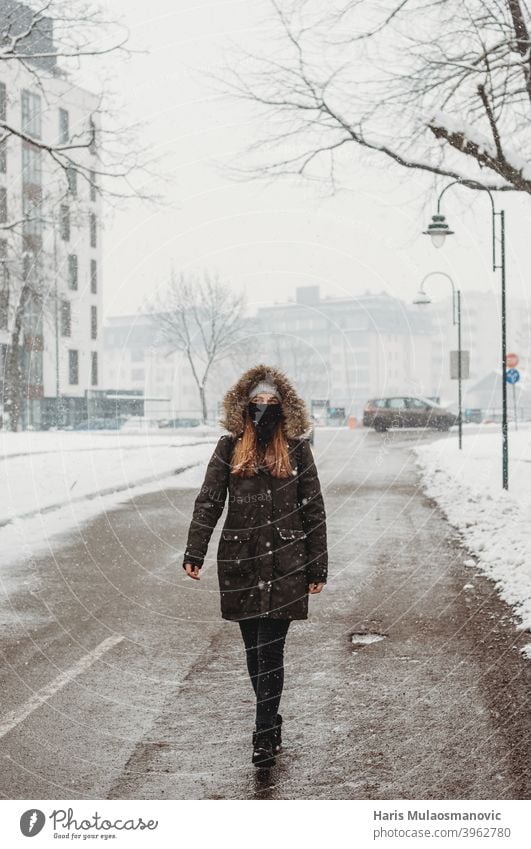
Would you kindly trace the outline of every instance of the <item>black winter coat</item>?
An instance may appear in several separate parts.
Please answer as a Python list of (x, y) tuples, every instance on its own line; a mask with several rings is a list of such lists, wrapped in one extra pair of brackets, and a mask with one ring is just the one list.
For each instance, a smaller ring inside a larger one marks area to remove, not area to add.
[(306, 439), (287, 439), (294, 475), (283, 479), (276, 478), (264, 469), (248, 479), (231, 474), (230, 465), (235, 439), (234, 435), (224, 435), (219, 440), (209, 463), (203, 484), (195, 502), (183, 563), (203, 564), (212, 532), (222, 512), (228, 493), (228, 510), (217, 552), (218, 573), (222, 617), (231, 620), (260, 616), (282, 619), (306, 619), (308, 615), (308, 583), (327, 582), (327, 565), (326, 516), (320, 485), (310, 446)]

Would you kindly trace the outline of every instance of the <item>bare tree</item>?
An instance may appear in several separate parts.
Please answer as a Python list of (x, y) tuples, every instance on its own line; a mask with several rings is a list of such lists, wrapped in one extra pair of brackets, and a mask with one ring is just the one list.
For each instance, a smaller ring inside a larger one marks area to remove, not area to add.
[[(56, 104), (50, 83), (53, 78), (71, 79), (82, 64), (109, 55), (128, 55), (128, 34), (123, 25), (109, 17), (107, 12), (94, 3), (77, 0), (28, 0), (0, 0), (0, 14), (2, 25), (0, 35), (0, 73), (4, 68), (11, 76), (19, 70), (23, 71), (42, 100), (42, 112)], [(111, 109), (111, 98), (105, 82), (100, 75), (98, 101), (83, 126), (65, 127), (53, 137), (42, 138), (32, 130), (31, 120), (21, 122), (10, 117), (5, 102), (0, 104), (0, 149), (13, 137), (43, 154), (62, 180), (63, 190), (67, 192), (72, 180), (78, 177), (90, 186), (91, 192), (109, 198), (154, 198), (141, 187), (152, 174), (153, 162), (147, 148), (140, 146), (137, 125), (125, 125)], [(0, 223), (0, 229), (11, 229), (21, 223), (16, 218)]]
[(249, 332), (245, 318), (245, 300), (243, 294), (234, 292), (229, 286), (220, 281), (217, 275), (205, 272), (201, 275), (179, 273), (178, 277), (172, 274), (168, 288), (145, 306), (152, 316), (158, 332), (158, 340), (168, 343), (170, 350), (182, 352), (188, 361), (199, 393), (203, 422), (207, 422), (206, 386), (212, 367), (224, 359), (232, 358), (239, 344), (243, 342)]
[[(18, 432), (24, 408), (26, 394), (31, 392), (32, 387), (42, 382), (42, 375), (38, 373), (43, 342), (43, 325), (44, 321), (53, 322), (58, 307), (59, 295), (49, 289), (48, 280), (54, 270), (44, 265), (41, 258), (26, 250), (19, 265), (19, 259), (11, 261), (4, 255), (0, 257), (0, 330), (9, 328), (9, 344), (6, 348), (4, 371), (2, 378), (2, 399), (7, 422), (10, 430)], [(11, 284), (13, 277), (17, 278), (16, 285)], [(9, 299), (14, 291), (17, 297)], [(6, 253), (2, 244), (2, 254)]]
[(341, 152), (366, 151), (406, 168), (457, 179), (471, 188), (531, 193), (529, 114), (531, 98), (531, 48), (529, 7), (524, 0), (332, 0), (325, 5), (319, 0), (270, 0), (278, 37), (273, 43), (265, 39), (265, 48), (259, 56), (242, 49), (224, 76), (224, 87), (234, 95), (255, 105), (265, 128), (258, 141), (247, 149), (252, 158), (249, 167), (238, 171), (248, 177), (290, 173), (323, 178), (322, 167), (334, 185), (336, 163)]

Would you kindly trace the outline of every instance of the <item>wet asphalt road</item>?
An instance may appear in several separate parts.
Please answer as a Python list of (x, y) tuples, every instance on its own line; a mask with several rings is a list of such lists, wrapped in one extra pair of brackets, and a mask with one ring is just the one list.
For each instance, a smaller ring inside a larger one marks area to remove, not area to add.
[[(284, 751), (271, 771), (256, 770), (250, 762), (254, 706), (238, 625), (221, 620), (214, 562), (209, 558), (199, 583), (186, 578), (179, 563), (196, 490), (173, 489), (140, 496), (72, 532), (68, 542), (27, 566), (34, 591), (13, 596), (8, 624), (1, 624), (1, 798), (298, 799), (477, 799), (530, 798), (531, 785), (530, 665), (517, 651), (530, 637), (515, 630), (510, 609), (498, 598), (494, 585), (462, 562), (468, 558), (452, 528), (420, 490), (411, 445), (416, 439), (457, 438), (413, 432), (319, 431), (314, 448), (327, 506), (330, 554), (329, 583), (321, 594), (310, 598), (310, 620), (291, 624), (286, 646), (286, 675), (281, 710), (284, 717)], [(362, 647), (352, 645), (351, 632), (382, 634), (385, 638)], [(208, 552), (214, 555), (221, 520)]]

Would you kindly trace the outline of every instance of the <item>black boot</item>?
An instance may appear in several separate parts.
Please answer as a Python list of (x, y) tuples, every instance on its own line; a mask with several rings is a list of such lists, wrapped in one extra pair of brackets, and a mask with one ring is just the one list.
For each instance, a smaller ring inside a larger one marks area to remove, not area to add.
[(274, 753), (279, 754), (281, 750), (282, 744), (281, 734), (282, 724), (282, 716), (279, 714), (277, 714), (276, 721), (274, 729)]
[[(282, 747), (281, 731), (282, 725), (282, 716), (279, 714), (277, 714), (275, 725), (273, 729), (274, 734), (273, 741), (273, 748), (274, 754), (280, 754)], [(257, 732), (253, 730), (253, 747), (255, 746), (256, 740), (256, 736)]]
[(275, 736), (275, 729), (267, 729), (253, 732), (253, 746), (252, 763), (258, 767), (269, 767), (275, 764), (274, 744)]

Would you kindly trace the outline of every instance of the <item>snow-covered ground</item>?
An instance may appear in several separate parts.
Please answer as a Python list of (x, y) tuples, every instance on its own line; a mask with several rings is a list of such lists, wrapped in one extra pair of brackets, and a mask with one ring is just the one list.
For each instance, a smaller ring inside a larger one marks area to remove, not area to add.
[(205, 425), (200, 427), (175, 429), (159, 428), (145, 428), (136, 430), (80, 431), (25, 431), (14, 433), (0, 429), (0, 460), (15, 454), (41, 453), (107, 449), (117, 445), (123, 448), (144, 446), (148, 444), (160, 445), (169, 444), (178, 444), (202, 441), (206, 439), (216, 439), (221, 429)]
[(52, 538), (56, 545), (58, 535), (67, 534), (72, 528), (136, 495), (158, 488), (199, 485), (208, 459), (218, 438), (218, 431), (214, 429), (131, 434), (118, 431), (102, 433), (82, 432), (46, 432), (0, 433), (0, 543), (1, 559), (5, 564), (27, 559), (48, 547)]
[[(462, 451), (458, 450), (457, 439), (442, 439), (430, 444), (417, 446), (416, 451), (427, 494), (438, 502), (452, 525), (462, 532), (465, 544), (474, 556), (466, 565), (479, 568), (496, 583), (503, 598), (513, 606), (523, 629), (531, 629), (531, 425), (521, 425), (516, 433), (512, 427), (509, 433), (509, 491), (502, 489), (502, 443), (500, 430), (465, 434)], [(531, 658), (531, 643), (524, 653)]]

